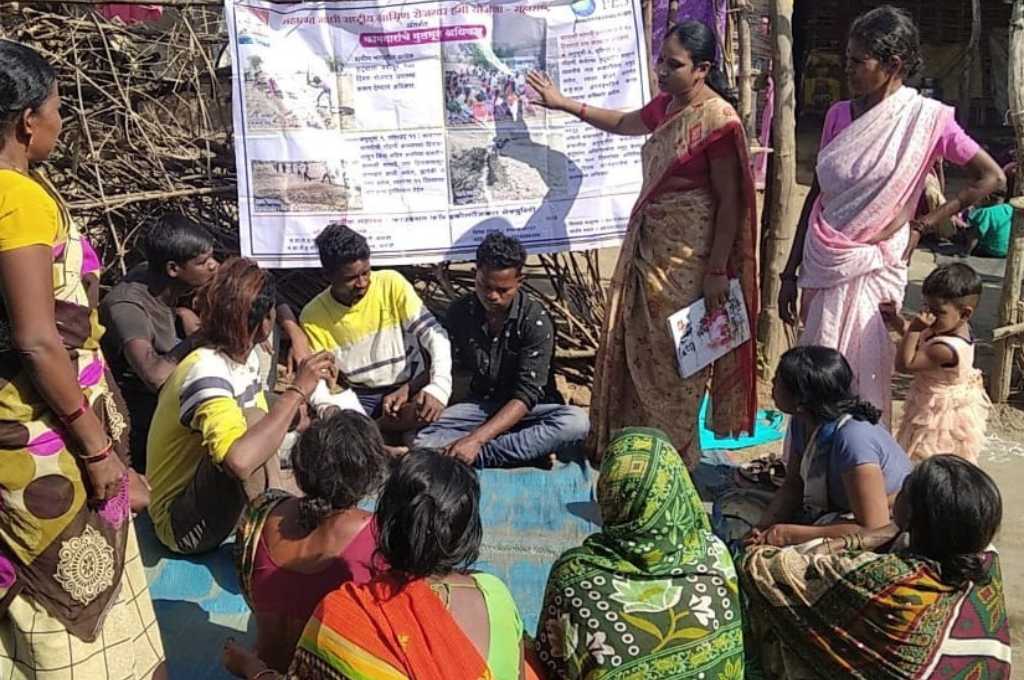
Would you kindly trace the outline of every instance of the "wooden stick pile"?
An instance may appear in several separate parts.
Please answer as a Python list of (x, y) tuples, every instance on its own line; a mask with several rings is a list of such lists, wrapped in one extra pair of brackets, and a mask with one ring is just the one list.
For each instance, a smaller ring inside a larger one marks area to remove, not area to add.
[[(238, 252), (236, 175), (231, 126), (231, 66), (219, 60), (228, 42), (220, 0), (156, 0), (165, 10), (160, 21), (128, 25), (101, 17), (97, 0), (73, 0), (67, 3), (0, 0), (0, 37), (27, 43), (41, 52), (56, 67), (63, 101), (64, 132), (46, 170), (107, 266), (104, 282), (111, 285), (143, 258), (138, 243), (155, 218), (173, 208), (209, 227), (227, 254)], [(529, 289), (547, 302), (557, 325), (558, 369), (570, 382), (589, 384), (604, 311), (604, 296), (596, 252), (531, 257)], [(473, 288), (470, 267), (444, 264), (403, 269), (440, 316), (449, 301)], [(292, 270), (278, 272), (279, 286), (286, 300), (299, 308), (321, 289), (322, 283), (314, 272)]]
[(237, 250), (234, 154), (230, 147), (230, 69), (215, 69), (215, 61), (225, 42), (221, 10), (210, 6), (173, 10), (161, 22), (127, 25), (102, 18), (91, 5), (65, 5), (0, 1), (0, 37), (21, 41), (39, 50), (56, 68), (63, 101), (64, 132), (46, 170), (103, 258), (113, 282), (141, 258), (136, 243), (149, 221), (170, 208), (180, 209), (210, 227), (228, 250)]

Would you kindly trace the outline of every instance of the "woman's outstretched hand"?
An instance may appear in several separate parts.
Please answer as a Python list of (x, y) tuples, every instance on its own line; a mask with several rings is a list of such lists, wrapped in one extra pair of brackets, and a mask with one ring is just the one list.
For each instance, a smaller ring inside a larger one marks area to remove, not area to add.
[(334, 358), (332, 354), (324, 350), (308, 357), (301, 362), (294, 380), (294, 384), (307, 395), (311, 395), (320, 379), (326, 380), (329, 385), (334, 381), (336, 374)]
[(545, 72), (533, 70), (529, 72), (526, 77), (527, 84), (537, 93), (538, 97), (534, 101), (543, 107), (549, 109), (562, 109), (565, 99), (549, 76)]
[(267, 665), (259, 658), (255, 652), (242, 645), (232, 638), (228, 638), (224, 644), (222, 655), (222, 664), (227, 671), (238, 678), (254, 678), (258, 677), (270, 680), (283, 677), (278, 673), (269, 669)]

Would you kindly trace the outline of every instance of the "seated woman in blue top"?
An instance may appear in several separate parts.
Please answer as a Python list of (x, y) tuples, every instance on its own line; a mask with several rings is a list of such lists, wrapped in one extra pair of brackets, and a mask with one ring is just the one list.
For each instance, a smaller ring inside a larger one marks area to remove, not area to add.
[(839, 537), (884, 527), (891, 522), (891, 505), (913, 467), (906, 453), (879, 421), (881, 412), (870, 403), (861, 400), (851, 392), (852, 371), (845, 358), (835, 350), (818, 346), (801, 346), (790, 350), (781, 357), (773, 385), (773, 397), (777, 407), (791, 416), (789, 435), (790, 446), (785, 483), (772, 499), (760, 520), (744, 539), (745, 544), (795, 545), (819, 538)]

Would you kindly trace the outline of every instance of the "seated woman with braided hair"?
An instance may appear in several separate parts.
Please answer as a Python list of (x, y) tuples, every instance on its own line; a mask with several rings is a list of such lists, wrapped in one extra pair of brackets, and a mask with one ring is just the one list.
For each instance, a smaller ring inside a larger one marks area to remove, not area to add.
[(357, 508), (357, 504), (377, 491), (385, 476), (387, 461), (382, 437), (374, 421), (355, 411), (342, 411), (323, 419), (315, 420), (301, 436), (293, 450), (293, 472), (304, 497), (296, 497), (279, 490), (269, 490), (251, 502), (241, 518), (236, 539), (236, 563), (243, 591), (256, 619), (257, 638), (255, 654), (272, 669), (286, 670), (303, 627), (322, 597), (347, 582), (364, 583), (370, 580), (377, 533), (372, 513)]
[(847, 360), (834, 349), (818, 346), (798, 346), (784, 353), (779, 362), (773, 385), (773, 398), (779, 410), (791, 416), (787, 440), (788, 455), (784, 485), (772, 496), (758, 489), (737, 489), (716, 500), (716, 517), (728, 518), (728, 527), (717, 526), (719, 533), (730, 542), (742, 538), (746, 544), (796, 545), (818, 538), (843, 536), (886, 526), (891, 520), (891, 504), (912, 467), (909, 457), (880, 422), (881, 411), (852, 392), (853, 373)]
[(991, 543), (1003, 519), (1001, 495), (993, 480), (980, 468), (954, 455), (937, 455), (921, 463), (908, 477), (895, 503), (895, 523), (882, 529), (785, 548), (761, 546), (750, 549), (738, 563), (741, 586), (750, 603), (745, 612), (748, 668), (772, 678), (944, 679), (949, 678), (1011, 678), (1010, 634), (998, 557)]

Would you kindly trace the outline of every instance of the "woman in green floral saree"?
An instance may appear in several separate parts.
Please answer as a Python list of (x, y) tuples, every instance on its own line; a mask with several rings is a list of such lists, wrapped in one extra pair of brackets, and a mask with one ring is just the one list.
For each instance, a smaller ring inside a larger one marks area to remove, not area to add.
[(536, 654), (551, 678), (616, 680), (703, 679), (742, 680), (744, 671), (740, 608), (735, 569), (725, 546), (712, 534), (706, 512), (681, 459), (664, 433), (654, 429), (630, 428), (617, 433), (603, 456), (597, 494), (604, 530), (587, 538), (581, 547), (567, 551), (556, 562), (549, 577), (536, 640)]

